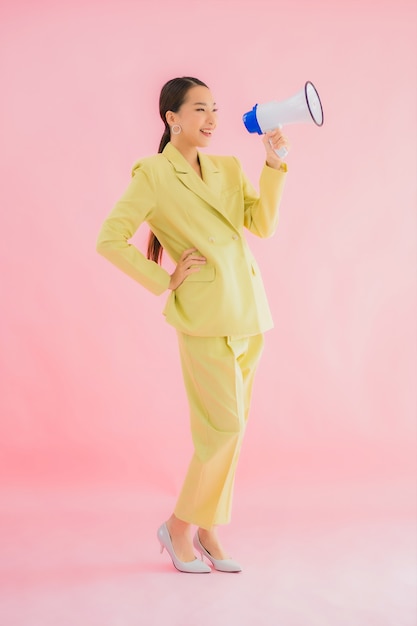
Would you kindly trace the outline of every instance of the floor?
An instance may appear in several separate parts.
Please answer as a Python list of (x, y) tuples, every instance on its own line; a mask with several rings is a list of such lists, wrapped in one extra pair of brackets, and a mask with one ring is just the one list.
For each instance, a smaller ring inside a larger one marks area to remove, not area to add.
[(417, 626), (415, 488), (412, 484), (315, 484), (276, 485), (267, 490), (254, 487), (236, 489), (233, 522), (222, 529), (221, 538), (233, 557), (244, 566), (241, 574), (211, 573), (203, 576), (177, 573), (166, 552), (160, 555), (155, 529), (167, 516), (173, 504), (172, 494), (144, 492), (142, 487), (94, 484), (81, 486), (77, 484), (3, 487), (1, 491), (0, 622), (2, 626), (152, 626), (164, 624), (182, 626)]

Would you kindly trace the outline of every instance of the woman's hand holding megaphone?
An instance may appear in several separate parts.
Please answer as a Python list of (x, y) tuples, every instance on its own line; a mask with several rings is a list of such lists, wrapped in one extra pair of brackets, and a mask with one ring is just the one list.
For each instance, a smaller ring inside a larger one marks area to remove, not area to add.
[(276, 129), (269, 131), (262, 135), (262, 140), (264, 144), (267, 156), (266, 161), (268, 166), (279, 170), (283, 162), (282, 160), (288, 152), (289, 148), (289, 144), (287, 138), (281, 133), (281, 127), (276, 128)]

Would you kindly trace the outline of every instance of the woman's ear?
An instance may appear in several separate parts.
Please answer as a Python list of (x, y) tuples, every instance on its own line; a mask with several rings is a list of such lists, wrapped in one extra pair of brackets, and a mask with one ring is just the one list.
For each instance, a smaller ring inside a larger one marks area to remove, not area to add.
[(171, 126), (175, 124), (176, 123), (175, 118), (175, 113), (171, 111), (167, 111), (165, 115), (166, 122)]

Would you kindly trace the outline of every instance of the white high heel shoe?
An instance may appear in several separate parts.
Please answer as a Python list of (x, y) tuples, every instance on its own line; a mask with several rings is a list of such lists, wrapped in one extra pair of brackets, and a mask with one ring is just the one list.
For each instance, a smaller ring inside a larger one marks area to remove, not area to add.
[(193, 543), (196, 550), (200, 552), (201, 556), (201, 560), (203, 561), (203, 554), (213, 565), (214, 569), (224, 572), (234, 573), (241, 572), (242, 568), (237, 562), (232, 559), (222, 559), (222, 560), (213, 558), (211, 554), (207, 551), (201, 543), (199, 538), (198, 531), (194, 535)]
[(157, 536), (161, 546), (161, 554), (165, 548), (171, 557), (173, 563), (177, 570), (187, 573), (211, 573), (211, 568), (197, 558), (189, 562), (183, 562), (178, 559), (175, 554), (169, 532), (165, 523), (157, 530)]

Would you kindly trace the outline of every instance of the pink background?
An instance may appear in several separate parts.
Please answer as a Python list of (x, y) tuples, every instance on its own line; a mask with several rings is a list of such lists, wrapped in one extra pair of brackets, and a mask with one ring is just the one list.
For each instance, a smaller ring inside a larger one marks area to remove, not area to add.
[[(262, 270), (276, 326), (269, 334), (256, 383), (251, 420), (239, 466), (236, 500), (243, 503), (254, 497), (273, 508), (297, 485), (301, 502), (328, 501), (319, 489), (350, 490), (353, 512), (375, 499), (374, 515), (413, 517), (416, 470), (416, 117), (416, 4), (410, 0), (312, 1), (146, 1), (62, 2), (3, 0), (0, 10), (1, 72), (1, 208), (2, 320), (0, 327), (1, 424), (0, 455), (9, 533), (13, 536), (13, 514), (22, 508), (19, 488), (30, 498), (46, 487), (56, 494), (77, 485), (116, 490), (131, 488), (137, 500), (150, 497), (149, 511), (165, 498), (162, 515), (169, 515), (191, 454), (187, 410), (174, 333), (161, 314), (166, 296), (154, 297), (101, 258), (94, 249), (99, 226), (127, 185), (134, 160), (156, 152), (163, 128), (158, 113), (158, 94), (163, 82), (177, 75), (195, 75), (209, 84), (219, 106), (219, 128), (207, 153), (236, 154), (255, 185), (263, 162), (263, 147), (258, 137), (247, 133), (240, 118), (257, 102), (286, 99), (311, 79), (322, 97), (326, 122), (322, 128), (307, 124), (286, 127), (291, 144), (288, 178), (277, 235), (266, 241), (247, 235)], [(148, 231), (142, 228), (134, 239), (143, 249)], [(245, 515), (236, 514), (235, 525), (245, 525)], [(150, 533), (163, 519), (151, 518)], [(282, 626), (305, 625), (288, 619)], [(392, 622), (362, 621), (361, 626)]]

